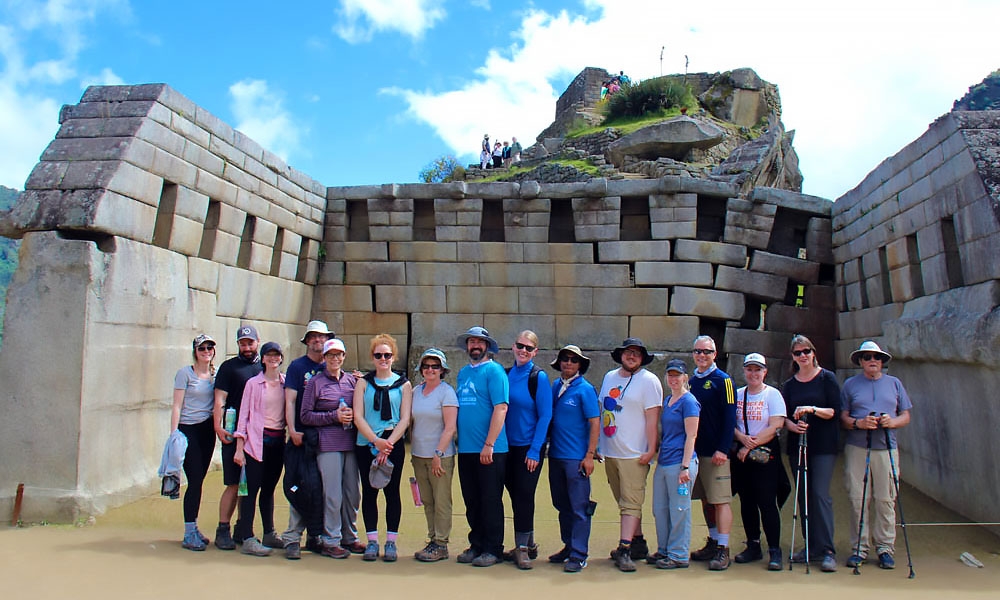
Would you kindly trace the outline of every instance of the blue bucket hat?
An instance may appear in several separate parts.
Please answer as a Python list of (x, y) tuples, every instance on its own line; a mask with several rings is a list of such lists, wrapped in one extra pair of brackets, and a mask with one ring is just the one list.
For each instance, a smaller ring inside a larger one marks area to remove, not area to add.
[(470, 338), (478, 338), (486, 340), (488, 345), (488, 352), (495, 354), (499, 352), (498, 342), (490, 336), (488, 330), (483, 327), (475, 326), (458, 336), (456, 344), (464, 350), (467, 349), (467, 340)]

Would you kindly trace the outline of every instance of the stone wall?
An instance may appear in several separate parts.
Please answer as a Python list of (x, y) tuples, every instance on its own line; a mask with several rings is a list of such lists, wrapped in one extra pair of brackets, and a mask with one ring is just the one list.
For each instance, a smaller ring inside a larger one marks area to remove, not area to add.
[(60, 130), (27, 180), (25, 192), (9, 217), (23, 240), (19, 267), (8, 290), (4, 346), (0, 358), (0, 403), (6, 416), (0, 424), (0, 503), (6, 515), (18, 481), (28, 486), (23, 518), (69, 520), (119, 503), (152, 486), (168, 429), (174, 372), (191, 361), (191, 338), (203, 331), (218, 339), (218, 363), (236, 352), (235, 331), (242, 320), (255, 323), (264, 337), (297, 349), (300, 330), (311, 312), (326, 201), (324, 187), (165, 85), (89, 87), (79, 104), (62, 108)]
[(849, 355), (865, 339), (873, 339), (894, 356), (888, 371), (902, 380), (914, 402), (911, 425), (901, 431), (903, 477), (921, 490), (969, 518), (995, 522), (995, 493), (1000, 487), (1000, 475), (991, 461), (1000, 451), (1000, 403), (994, 391), (1000, 383), (1000, 201), (996, 185), (1000, 171), (1000, 111), (954, 112), (937, 119), (924, 135), (883, 162), (855, 188), (836, 201), (833, 215), (840, 339), (835, 350), (842, 377), (851, 375)]

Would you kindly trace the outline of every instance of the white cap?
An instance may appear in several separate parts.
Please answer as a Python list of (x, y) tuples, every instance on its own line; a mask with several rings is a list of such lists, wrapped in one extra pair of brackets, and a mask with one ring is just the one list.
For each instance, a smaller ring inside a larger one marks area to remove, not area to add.
[(332, 351), (338, 351), (342, 352), (346, 355), (346, 348), (342, 340), (334, 338), (335, 339), (330, 339), (325, 342), (323, 348), (323, 356)]
[(764, 356), (758, 353), (751, 353), (745, 357), (743, 364), (744, 367), (751, 365), (757, 365), (763, 368), (766, 368), (766, 361)]

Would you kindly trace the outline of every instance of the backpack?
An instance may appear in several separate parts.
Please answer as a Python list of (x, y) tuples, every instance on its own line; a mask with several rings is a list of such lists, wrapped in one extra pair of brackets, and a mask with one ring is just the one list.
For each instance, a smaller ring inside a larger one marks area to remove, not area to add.
[[(528, 378), (528, 391), (532, 399), (536, 399), (536, 394), (538, 386), (538, 375), (541, 370), (540, 368), (533, 364), (532, 365)], [(504, 369), (509, 376), (509, 374), (513, 367)]]

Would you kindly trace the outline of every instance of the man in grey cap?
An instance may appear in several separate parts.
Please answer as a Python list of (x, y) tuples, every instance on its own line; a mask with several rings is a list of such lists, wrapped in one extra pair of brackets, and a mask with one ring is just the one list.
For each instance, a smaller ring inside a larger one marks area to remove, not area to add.
[(501, 561), (503, 552), (504, 520), (502, 497), (508, 448), (504, 427), (509, 399), (508, 377), (504, 368), (491, 357), (499, 351), (498, 344), (484, 327), (473, 327), (457, 338), (457, 345), (468, 353), (470, 363), (461, 369), (458, 375), (456, 391), (459, 405), (457, 421), (458, 437), (458, 472), (470, 530), (469, 535), (470, 547), (458, 556), (457, 561), (481, 567), (491, 566)]
[(222, 444), (221, 450), (224, 490), (219, 502), (219, 523), (216, 531), (215, 544), (221, 550), (235, 550), (236, 544), (231, 534), (230, 524), (237, 505), (238, 497), (238, 487), (241, 469), (234, 461), (236, 446), (233, 435), (225, 430), (224, 419), (226, 409), (233, 408), (238, 416), (241, 405), (244, 389), (247, 381), (263, 371), (258, 352), (259, 336), (254, 326), (243, 324), (237, 330), (237, 340), (239, 353), (221, 364), (216, 374), (214, 395), (215, 405), (213, 415), (216, 433)]
[[(884, 373), (882, 368), (893, 358), (873, 341), (867, 339), (850, 357), (852, 362), (862, 368), (862, 372), (846, 380), (841, 391), (842, 402), (841, 425), (847, 430), (844, 461), (848, 495), (851, 503), (853, 522), (861, 522), (862, 510), (872, 518), (864, 518), (860, 538), (856, 527), (850, 529), (852, 554), (847, 562), (847, 567), (855, 567), (866, 562), (870, 547), (870, 540), (874, 542), (880, 568), (894, 569), (895, 513), (896, 490), (894, 486), (892, 468), (898, 478), (899, 460), (894, 429), (906, 426), (910, 422), (911, 400), (899, 379)], [(867, 471), (870, 487), (865, 504), (870, 504), (871, 508), (862, 505), (862, 498), (866, 495), (864, 479)]]

